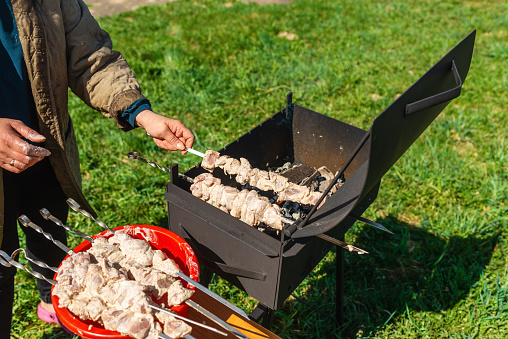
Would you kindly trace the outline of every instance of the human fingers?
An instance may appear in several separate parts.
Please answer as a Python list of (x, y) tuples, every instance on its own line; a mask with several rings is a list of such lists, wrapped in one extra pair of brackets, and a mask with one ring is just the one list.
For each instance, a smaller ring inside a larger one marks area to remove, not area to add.
[(41, 157), (48, 156), (52, 153), (43, 147), (33, 145), (26, 141), (27, 140), (34, 142), (43, 142), (46, 138), (27, 126), (22, 122), (18, 120), (8, 119), (0, 119), (0, 151), (8, 154), (12, 158), (23, 162), (23, 159), (15, 154), (19, 153), (23, 156)]
[(11, 124), (11, 127), (24, 138), (33, 142), (38, 143), (42, 142), (46, 140), (46, 137), (29, 127), (22, 122), (17, 120), (13, 120)]
[(20, 173), (25, 170), (32, 166), (43, 159), (45, 157), (23, 157), (22, 160), (11, 159), (10, 161), (2, 160), (2, 162), (0, 165), (2, 168), (13, 173)]

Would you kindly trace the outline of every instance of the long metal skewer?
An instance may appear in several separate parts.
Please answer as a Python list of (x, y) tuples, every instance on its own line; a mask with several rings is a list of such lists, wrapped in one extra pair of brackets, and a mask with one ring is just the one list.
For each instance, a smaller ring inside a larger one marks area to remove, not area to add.
[(26, 259), (31, 262), (38, 266), (48, 269), (54, 272), (57, 272), (58, 270), (59, 269), (48, 265), (44, 262), (36, 260), (31, 258), (23, 248), (18, 248), (11, 254), (11, 258), (14, 258), (19, 252), (23, 252)]
[(205, 154), (201, 152), (195, 150), (191, 148), (185, 148), (185, 150), (191, 153), (201, 157), (204, 158)]
[(89, 241), (89, 242), (93, 242), (95, 240), (84, 233), (69, 226), (64, 224), (62, 221), (52, 215), (46, 208), (41, 208), (40, 213), (46, 220), (50, 220), (52, 221), (59, 226), (60, 226), (69, 231)]
[[(318, 237), (333, 244), (341, 247), (351, 252), (354, 251), (359, 253), (357, 254), (368, 254), (369, 252), (362, 249), (339, 240), (329, 236), (325, 234), (319, 234), (315, 236)], [(293, 220), (282, 217), (282, 221), (289, 224), (293, 224), (294, 222)]]
[[(165, 172), (170, 173), (171, 173), (171, 171), (168, 167), (162, 166), (154, 162), (148, 160), (140, 156), (138, 152), (129, 152), (128, 154), (128, 158), (131, 159), (138, 160), (142, 162), (146, 163), (153, 167), (157, 168)], [(193, 183), (193, 179), (183, 174), (179, 173), (178, 176), (191, 183)]]
[(169, 310), (153, 305), (149, 305), (149, 307), (161, 312), (167, 313), (178, 319), (180, 319), (185, 321), (191, 324), (205, 328), (211, 331), (215, 332), (224, 336), (227, 336), (228, 334), (214, 328), (195, 321), (189, 319), (179, 315)]
[[(238, 313), (247, 319), (248, 319), (247, 313), (240, 308), (225, 299), (214, 293), (205, 287), (181, 272), (178, 272), (177, 275), (180, 278), (199, 289), (206, 294), (222, 304)], [(79, 212), (88, 218), (92, 218), (95, 222), (99, 222), (101, 226), (106, 228), (113, 233), (116, 231), (109, 227), (104, 223), (94, 218), (87, 212), (82, 209), (79, 204), (70, 198), (66, 200), (70, 206), (77, 212)]]
[(116, 230), (114, 230), (101, 221), (92, 216), (90, 213), (83, 209), (81, 207), (76, 201), (69, 197), (66, 201), (69, 206), (76, 212), (83, 214), (86, 217), (91, 219), (100, 226), (108, 230), (112, 233), (114, 234)]
[(207, 317), (211, 319), (219, 325), (225, 329), (229, 331), (236, 336), (243, 339), (247, 339), (249, 338), (236, 329), (231, 325), (225, 321), (219, 318), (207, 310), (202, 307), (192, 300), (187, 300), (186, 303), (189, 306), (193, 308)]
[(53, 236), (49, 233), (43, 231), (41, 227), (37, 225), (30, 221), (30, 219), (25, 215), (21, 215), (18, 219), (23, 226), (32, 228), (39, 233), (40, 233), (49, 240), (51, 241), (61, 249), (70, 255), (74, 254), (74, 252), (68, 247), (59, 241), (53, 238)]
[(25, 271), (30, 274), (39, 279), (41, 279), (53, 285), (56, 285), (57, 283), (56, 281), (47, 278), (41, 274), (37, 272), (33, 271), (16, 261), (4, 251), (0, 250), (0, 263), (4, 266), (9, 267), (13, 266), (17, 268)]
[(370, 220), (363, 217), (350, 214), (349, 216), (357, 220), (366, 224), (374, 227), (384, 231), (393, 235), (393, 232), (392, 232), (382, 225), (373, 221)]

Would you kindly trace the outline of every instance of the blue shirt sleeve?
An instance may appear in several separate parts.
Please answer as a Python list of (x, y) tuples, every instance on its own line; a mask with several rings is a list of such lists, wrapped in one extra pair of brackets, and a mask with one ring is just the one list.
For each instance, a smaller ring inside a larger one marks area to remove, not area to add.
[(139, 99), (134, 102), (122, 113), (121, 118), (132, 127), (135, 128), (137, 127), (135, 123), (135, 119), (136, 117), (141, 111), (146, 110), (152, 110), (151, 105), (148, 99), (144, 98), (143, 99)]

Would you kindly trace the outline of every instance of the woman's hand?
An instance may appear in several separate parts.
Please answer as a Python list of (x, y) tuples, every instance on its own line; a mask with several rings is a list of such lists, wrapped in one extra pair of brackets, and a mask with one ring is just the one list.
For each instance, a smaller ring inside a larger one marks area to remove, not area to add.
[(51, 154), (50, 151), (42, 147), (35, 146), (27, 142), (26, 140), (37, 143), (41, 143), (47, 139), (45, 137), (27, 126), (22, 122), (18, 120), (0, 118), (0, 167), (14, 173), (20, 173)]
[(191, 148), (194, 141), (194, 135), (185, 125), (178, 120), (171, 119), (157, 114), (149, 110), (145, 110), (136, 115), (136, 124), (146, 130), (146, 131), (153, 139), (156, 144), (160, 147), (172, 151), (177, 150), (181, 150), (183, 155), (186, 153), (185, 148)]

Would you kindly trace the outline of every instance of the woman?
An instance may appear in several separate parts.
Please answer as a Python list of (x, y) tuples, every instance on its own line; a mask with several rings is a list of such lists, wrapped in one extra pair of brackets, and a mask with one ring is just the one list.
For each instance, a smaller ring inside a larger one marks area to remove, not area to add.
[[(0, 66), (0, 249), (8, 253), (19, 247), (17, 228), (17, 217), (24, 213), (57, 240), (66, 243), (65, 231), (39, 216), (39, 210), (44, 207), (61, 220), (66, 220), (68, 212), (65, 198), (73, 198), (84, 208), (93, 213), (81, 190), (81, 183), (78, 152), (72, 122), (68, 112), (68, 87), (88, 105), (115, 121), (118, 127), (126, 131), (139, 126), (145, 129), (159, 147), (169, 150), (180, 150), (185, 154), (185, 148), (193, 146), (194, 136), (181, 122), (153, 113), (149, 102), (141, 93), (138, 83), (121, 54), (113, 50), (110, 37), (98, 24), (81, 0), (0, 0)], [(9, 338), (14, 294), (14, 269), (0, 266), (0, 339)], [(22, 228), (26, 235), (27, 252), (33, 258), (56, 267), (66, 255), (40, 234), (30, 229)], [(43, 321), (58, 322), (52, 304), (49, 284), (38, 280), (38, 287), (41, 298), (37, 313)], [(52, 272), (33, 265), (34, 269), (52, 278)]]

